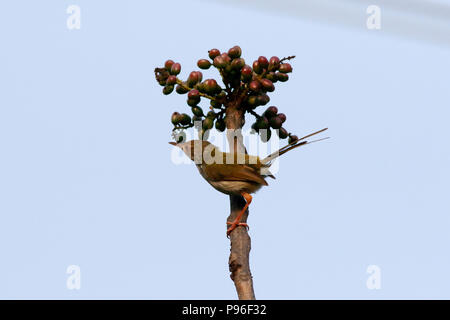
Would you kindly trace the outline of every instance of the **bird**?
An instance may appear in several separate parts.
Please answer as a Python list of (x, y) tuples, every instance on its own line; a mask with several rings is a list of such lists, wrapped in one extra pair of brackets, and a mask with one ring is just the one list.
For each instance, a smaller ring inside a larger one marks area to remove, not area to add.
[(268, 177), (275, 179), (269, 169), (274, 159), (298, 147), (314, 142), (321, 141), (329, 137), (312, 141), (304, 140), (328, 129), (325, 127), (324, 129), (314, 132), (288, 144), (277, 151), (262, 159), (259, 157), (246, 154), (230, 153), (223, 152), (216, 146), (205, 140), (193, 140), (178, 143), (174, 142), (168, 143), (179, 148), (195, 163), (198, 170), (202, 177), (214, 188), (220, 192), (229, 195), (240, 195), (245, 199), (246, 203), (242, 209), (236, 217), (234, 221), (228, 223), (227, 236), (229, 237), (232, 231), (239, 226), (248, 227), (246, 223), (241, 222), (242, 217), (252, 201), (252, 194), (256, 192), (263, 186), (269, 186), (265, 179)]

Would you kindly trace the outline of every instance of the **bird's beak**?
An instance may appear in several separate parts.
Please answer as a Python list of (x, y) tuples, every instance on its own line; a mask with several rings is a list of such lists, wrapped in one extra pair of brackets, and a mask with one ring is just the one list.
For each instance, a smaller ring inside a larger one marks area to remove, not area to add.
[(177, 143), (175, 142), (170, 142), (168, 143), (174, 146), (177, 146)]

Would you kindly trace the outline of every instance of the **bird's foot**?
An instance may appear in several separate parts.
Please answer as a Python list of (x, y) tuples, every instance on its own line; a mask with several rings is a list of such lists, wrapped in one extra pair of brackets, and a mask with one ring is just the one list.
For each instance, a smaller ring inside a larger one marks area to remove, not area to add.
[(239, 226), (243, 226), (247, 228), (248, 231), (249, 229), (249, 227), (247, 223), (239, 222), (235, 220), (236, 221), (230, 222), (226, 222), (228, 223), (226, 224), (231, 226), (227, 229), (226, 235), (227, 233), (227, 237), (229, 237), (232, 231)]

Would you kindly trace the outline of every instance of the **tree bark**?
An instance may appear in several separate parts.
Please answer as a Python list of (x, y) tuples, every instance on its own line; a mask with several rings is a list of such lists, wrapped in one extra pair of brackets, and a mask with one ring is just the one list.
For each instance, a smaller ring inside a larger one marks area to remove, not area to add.
[[(252, 275), (250, 270), (249, 255), (251, 248), (251, 240), (246, 227), (238, 227), (230, 233), (230, 249), (229, 264), (230, 276), (235, 285), (239, 300), (255, 300)], [(231, 152), (246, 153), (241, 132), (240, 130), (243, 126), (245, 121), (243, 112), (237, 108), (229, 106), (226, 111), (226, 116), (227, 136)], [(226, 221), (232, 222), (247, 203), (242, 196), (230, 195), (230, 206), (231, 212)], [(247, 209), (242, 218), (241, 222), (246, 222), (248, 217), (249, 211)]]

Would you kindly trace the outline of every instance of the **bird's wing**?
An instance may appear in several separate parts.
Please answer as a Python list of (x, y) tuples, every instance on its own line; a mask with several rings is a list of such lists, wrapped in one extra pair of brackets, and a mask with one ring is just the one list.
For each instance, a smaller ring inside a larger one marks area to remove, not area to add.
[(257, 183), (264, 185), (268, 185), (264, 178), (259, 174), (251, 167), (246, 165), (230, 164), (212, 164), (208, 165), (203, 165), (204, 172), (208, 178), (212, 181), (245, 181)]

